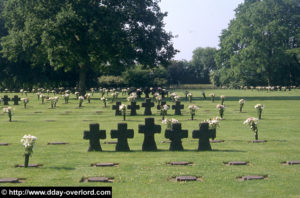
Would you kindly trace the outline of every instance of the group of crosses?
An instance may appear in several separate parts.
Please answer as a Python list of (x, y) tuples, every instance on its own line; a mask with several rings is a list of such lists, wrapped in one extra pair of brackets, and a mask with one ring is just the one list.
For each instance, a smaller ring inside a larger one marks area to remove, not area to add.
[[(138, 127), (138, 132), (144, 134), (144, 140), (142, 146), (142, 151), (157, 151), (157, 148), (155, 140), (154, 135), (161, 132), (161, 126), (154, 123), (154, 118), (145, 118), (145, 124), (143, 125), (140, 124)], [(182, 139), (188, 137), (188, 130), (183, 130), (180, 123), (173, 123), (171, 129), (166, 129), (165, 134), (165, 138), (170, 139), (170, 144), (169, 151), (183, 151)], [(118, 129), (112, 130), (110, 134), (112, 139), (118, 139), (115, 150), (118, 151), (130, 151), (130, 148), (128, 144), (128, 138), (134, 138), (134, 129), (127, 129), (127, 123), (118, 123)], [(90, 124), (90, 131), (84, 131), (83, 138), (89, 140), (90, 145), (88, 151), (102, 151), (100, 143), (100, 139), (106, 139), (106, 130), (100, 130), (100, 125), (96, 123), (94, 124)], [(198, 151), (208, 151), (212, 150), (209, 139), (213, 137), (213, 130), (209, 130), (209, 124), (204, 122), (199, 125), (200, 130), (194, 130), (192, 133), (192, 137), (195, 139), (199, 139)]]
[(14, 102), (14, 105), (19, 105), (19, 101), (21, 101), (21, 97), (20, 99), (16, 94), (12, 99), (10, 98), (6, 95), (1, 99), (3, 100), (3, 104), (5, 105), (9, 105), (9, 103), (7, 102), (12, 101)]
[[(152, 113), (151, 108), (154, 107), (154, 103), (153, 102), (152, 103), (150, 98), (146, 98), (144, 103), (142, 103), (142, 107), (144, 107), (145, 108), (144, 113), (144, 115), (148, 116), (153, 114)], [(135, 103), (137, 102), (131, 102), (131, 104), (127, 106), (131, 111), (130, 110), (130, 115), (133, 116), (137, 115), (136, 110), (140, 109), (140, 106)], [(172, 109), (176, 110), (175, 111), (175, 115), (181, 115), (181, 109), (184, 109), (184, 105), (182, 105), (180, 101), (176, 101), (175, 105), (172, 105)], [(115, 115), (121, 115), (121, 111), (119, 109), (120, 104), (121, 106), (121, 102), (116, 102), (116, 104), (114, 105), (112, 105), (112, 109), (115, 110)], [(161, 102), (161, 105), (157, 105), (157, 109), (160, 110), (162, 106), (166, 104), (166, 102)]]

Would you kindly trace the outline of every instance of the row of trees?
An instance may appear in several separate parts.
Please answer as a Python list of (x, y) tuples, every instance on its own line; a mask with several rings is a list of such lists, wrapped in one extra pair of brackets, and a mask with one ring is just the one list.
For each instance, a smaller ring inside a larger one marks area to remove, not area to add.
[(158, 86), (167, 84), (206, 83), (211, 82), (218, 86), (225, 85), (237, 86), (244, 85), (300, 85), (300, 3), (296, 0), (247, 0), (238, 6), (235, 17), (221, 34), (219, 48), (196, 48), (191, 61), (177, 61), (171, 60), (176, 53), (171, 40), (174, 36), (164, 30), (163, 20), (166, 14), (161, 12), (158, 4), (159, 0), (57, 0), (49, 1), (35, 0), (0, 0), (0, 85), (7, 87), (57, 86), (79, 87), (81, 92), (85, 92), (86, 87), (97, 86), (99, 76), (99, 81), (104, 84), (108, 82), (117, 83), (132, 86)]

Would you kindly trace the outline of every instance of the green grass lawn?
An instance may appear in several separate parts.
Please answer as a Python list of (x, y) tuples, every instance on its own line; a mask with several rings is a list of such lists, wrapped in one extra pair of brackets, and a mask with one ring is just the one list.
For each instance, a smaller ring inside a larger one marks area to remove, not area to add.
[[(113, 197), (203, 197), (219, 198), (230, 197), (243, 198), (252, 197), (293, 198), (300, 197), (300, 165), (288, 166), (282, 165), (281, 161), (300, 160), (300, 91), (274, 92), (243, 90), (206, 90), (206, 96), (213, 92), (216, 94), (216, 101), (212, 103), (209, 97), (204, 101), (200, 90), (191, 90), (195, 99), (193, 103), (201, 108), (196, 112), (195, 121), (190, 120), (190, 115), (187, 108), (190, 103), (184, 100), (184, 90), (175, 90), (182, 98), (185, 108), (182, 116), (173, 116), (174, 110), (168, 110), (168, 118), (177, 118), (182, 124), (182, 128), (188, 130), (190, 136), (182, 141), (185, 151), (179, 152), (170, 152), (168, 143), (163, 143), (166, 126), (162, 124), (162, 133), (154, 135), (159, 152), (142, 152), (143, 134), (138, 134), (138, 124), (144, 124), (143, 108), (137, 111), (139, 116), (127, 116), (128, 129), (134, 129), (134, 138), (128, 140), (132, 152), (115, 152), (115, 145), (102, 143), (110, 140), (110, 129), (117, 129), (117, 123), (122, 122), (122, 116), (115, 116), (109, 101), (107, 108), (103, 108), (99, 93), (95, 94), (90, 104), (84, 101), (83, 108), (78, 109), (78, 101), (71, 96), (70, 104), (65, 104), (61, 97), (56, 109), (50, 109), (49, 101), (42, 105), (35, 94), (29, 94), (30, 101), (26, 110), (21, 103), (17, 106), (10, 104), (14, 109), (13, 122), (8, 122), (7, 114), (0, 114), (0, 142), (8, 142), (11, 146), (0, 146), (0, 178), (11, 177), (26, 178), (25, 183), (15, 184), (1, 184), (1, 186), (112, 186), (113, 192)], [(217, 138), (226, 142), (212, 144), (213, 151), (197, 152), (198, 141), (192, 139), (192, 130), (199, 129), (199, 123), (204, 120), (219, 115), (216, 106), (219, 102), (219, 95), (226, 95), (224, 119), (217, 131)], [(83, 130), (89, 130), (89, 123), (100, 123), (100, 129), (106, 129), (107, 139), (101, 141), (103, 152), (87, 152), (89, 141), (83, 139)], [(24, 134), (30, 134), (38, 137), (30, 163), (39, 163), (44, 165), (39, 168), (15, 168), (14, 165), (24, 163), (24, 149), (20, 141)], [(258, 126), (259, 134), (259, 139), (267, 140), (267, 143), (254, 144), (248, 142), (254, 139), (254, 133), (242, 123), (249, 117), (257, 117), (254, 105), (258, 103), (264, 104), (265, 108)], [(113, 183), (80, 183), (81, 177), (103, 176), (115, 178)], [(171, 181), (172, 176), (187, 175), (201, 176), (204, 182), (182, 182), (178, 183)], [(268, 179), (262, 180), (239, 182), (236, 177), (244, 175), (268, 175)], [(92, 168), (89, 164), (97, 162), (112, 162), (119, 163), (119, 167)], [(250, 161), (250, 166), (227, 166), (222, 163), (226, 161)], [(195, 164), (191, 166), (170, 166), (165, 163), (173, 161), (189, 161)], [(238, 100), (242, 98), (246, 100), (243, 113), (239, 113)], [(161, 118), (158, 111), (152, 108), (156, 124), (161, 124)], [(47, 142), (64, 141), (70, 143), (66, 145), (47, 145)], [(124, 96), (120, 96), (122, 102), (128, 104)], [(0, 93), (1, 98), (6, 94)], [(16, 94), (10, 93), (10, 97)], [(140, 106), (142, 101), (137, 102)]]

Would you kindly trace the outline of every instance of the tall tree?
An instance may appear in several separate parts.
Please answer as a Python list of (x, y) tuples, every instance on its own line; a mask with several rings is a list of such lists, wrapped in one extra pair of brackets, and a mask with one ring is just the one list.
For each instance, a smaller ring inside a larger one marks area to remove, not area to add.
[(297, 83), (300, 76), (300, 66), (296, 56), (288, 53), (289, 50), (294, 48), (299, 45), (300, 40), (295, 36), (299, 33), (300, 22), (299, 18), (300, 8), (300, 4), (293, 0), (247, 0), (236, 9), (236, 18), (230, 22), (228, 29), (224, 30), (220, 38), (220, 48), (216, 56), (216, 60), (218, 68), (219, 79), (222, 84), (243, 85), (256, 85), (260, 84), (275, 85), (279, 84), (288, 85)]
[(25, 60), (29, 62), (34, 66), (44, 66), (48, 64), (56, 68), (62, 68), (67, 71), (75, 68), (79, 73), (79, 87), (82, 94), (85, 92), (87, 71), (93, 68), (123, 68), (135, 63), (139, 63), (147, 67), (152, 67), (162, 64), (166, 64), (174, 55), (176, 51), (170, 41), (172, 35), (164, 30), (164, 26), (163, 19), (167, 13), (162, 13), (158, 5), (159, 0), (54, 0), (50, 1), (40, 0), (7, 0), (4, 8), (3, 15), (7, 29), (9, 34), (1, 39), (2, 52), (7, 59), (16, 61)]

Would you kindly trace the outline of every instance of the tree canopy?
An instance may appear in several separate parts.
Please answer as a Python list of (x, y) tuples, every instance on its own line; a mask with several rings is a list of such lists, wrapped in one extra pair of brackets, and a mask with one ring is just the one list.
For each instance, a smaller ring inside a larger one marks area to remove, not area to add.
[(213, 79), (220, 84), (229, 84), (233, 86), (244, 85), (293, 85), (300, 82), (300, 76), (299, 53), (297, 57), (299, 51), (300, 43), (299, 32), (300, 34), (300, 5), (298, 0), (245, 0), (244, 4), (240, 4), (236, 10), (235, 18), (230, 23), (228, 28), (221, 33), (220, 40), (220, 47), (215, 58), (218, 70), (214, 71), (214, 75)]
[(9, 60), (17, 62), (24, 61), (35, 67), (45, 67), (50, 65), (56, 69), (62, 69), (66, 71), (76, 70), (79, 74), (79, 87), (81, 92), (85, 92), (85, 87), (87, 71), (96, 70), (104, 71), (108, 70), (117, 71), (121, 71), (130, 66), (139, 63), (146, 67), (154, 67), (160, 64), (165, 65), (173, 57), (176, 52), (171, 42), (172, 35), (164, 30), (164, 26), (163, 19), (167, 14), (160, 11), (157, 0), (57, 0), (50, 1), (38, 0), (5, 0), (2, 15), (8, 34), (2, 37), (1, 42), (3, 56)]

